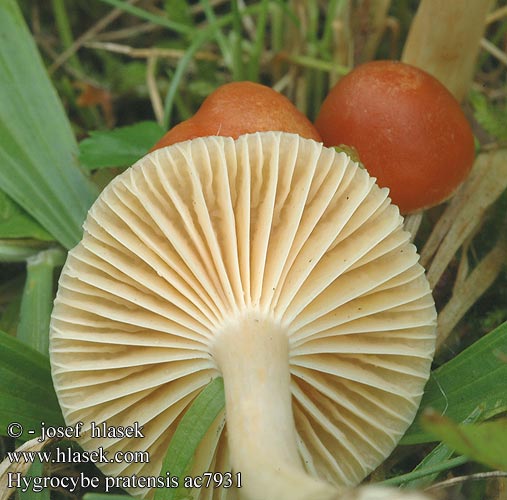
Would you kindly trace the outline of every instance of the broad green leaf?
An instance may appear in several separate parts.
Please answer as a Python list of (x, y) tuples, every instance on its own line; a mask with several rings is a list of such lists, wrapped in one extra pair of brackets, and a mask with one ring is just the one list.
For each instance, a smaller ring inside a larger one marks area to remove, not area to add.
[(27, 276), (21, 304), (20, 322), (17, 332), (17, 338), (43, 354), (48, 356), (49, 336), (49, 326), (54, 297), (54, 268), (63, 265), (66, 254), (59, 247), (43, 251), (36, 255), (27, 259)]
[(423, 426), (427, 431), (446, 444), (471, 459), (486, 465), (492, 468), (507, 471), (507, 419), (473, 424), (457, 424), (449, 419), (434, 412), (428, 412), (422, 418)]
[(4, 193), (0, 190), (0, 239), (7, 238), (31, 238), (48, 241), (53, 239), (51, 235), (36, 221)]
[[(23, 425), (24, 431), (21, 440), (28, 440), (40, 435), (41, 421), (47, 425), (65, 425), (53, 386), (48, 358), (20, 341), (0, 331), (0, 435), (7, 435), (7, 426), (14, 421)], [(34, 434), (28, 434), (28, 430), (34, 430)]]
[(487, 417), (507, 410), (507, 392), (506, 388), (507, 374), (507, 322), (492, 331), (451, 360), (432, 372), (421, 403), (418, 415), (402, 440), (402, 444), (414, 444), (435, 441), (434, 437), (422, 428), (419, 417), (425, 409), (431, 408), (453, 420), (461, 422), (477, 408)]
[[(224, 392), (223, 379), (219, 377), (210, 382), (196, 398), (181, 420), (171, 440), (162, 465), (160, 476), (165, 477), (166, 472), (170, 472), (171, 476), (179, 478), (181, 483), (191, 464), (198, 446), (209, 428), (224, 407)], [(162, 488), (155, 491), (154, 500), (172, 500), (181, 488)]]
[(96, 189), (77, 166), (77, 145), (69, 122), (59, 99), (48, 77), (31, 35), (28, 30), (15, 0), (1, 0), (0, 8), (0, 189), (5, 192), (44, 227), (56, 239), (67, 248), (74, 246), (81, 238), (81, 226), (88, 209), (97, 195)]
[(83, 165), (90, 169), (109, 167), (119, 167), (130, 166), (147, 153), (152, 146), (161, 138), (164, 133), (164, 129), (155, 122), (146, 121), (130, 126), (123, 127), (107, 131), (95, 131), (90, 133), (90, 137), (82, 141), (79, 146), (80, 152), (80, 160)]

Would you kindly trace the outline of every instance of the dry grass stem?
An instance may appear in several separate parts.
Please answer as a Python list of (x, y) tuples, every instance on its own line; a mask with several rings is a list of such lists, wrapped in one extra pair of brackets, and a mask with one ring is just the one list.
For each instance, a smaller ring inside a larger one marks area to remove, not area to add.
[(164, 108), (163, 104), (162, 99), (158, 90), (156, 79), (157, 58), (154, 56), (147, 58), (146, 79), (147, 85), (150, 98), (155, 117), (157, 122), (161, 125), (163, 124), (164, 116)]
[(499, 61), (507, 67), (507, 53), (498, 48), (498, 47), (483, 37), (480, 41), (480, 46)]
[(486, 18), (486, 24), (488, 25), (492, 23), (500, 20), (504, 17), (507, 17), (507, 5), (502, 7), (501, 7), (490, 13)]
[(480, 262), (468, 276), (460, 286), (455, 288), (453, 295), (438, 316), (437, 329), (437, 352), (443, 345), (455, 326), (468, 310), (482, 295), (492, 284), (496, 279), (504, 266), (507, 256), (507, 240), (502, 238), (495, 246)]
[(378, 0), (374, 2), (360, 2), (352, 18), (354, 27), (355, 37), (355, 49), (354, 64), (356, 65), (370, 60), (374, 58), (383, 35), (387, 26), (387, 14), (392, 0)]
[[(133, 58), (147, 59), (155, 57), (158, 58), (167, 58), (179, 60), (184, 56), (186, 50), (162, 48), (135, 48), (127, 45), (107, 42), (87, 42), (83, 45), (88, 48), (104, 50), (129, 56)], [(201, 60), (215, 61), (220, 60), (219, 56), (210, 52), (199, 51), (194, 56), (195, 58)]]
[[(83, 46), (84, 43), (93, 37), (98, 33), (102, 31), (124, 13), (119, 9), (114, 9), (103, 18), (96, 23), (89, 29), (75, 40), (74, 43), (63, 52), (58, 57), (49, 68), (49, 73), (51, 74), (55, 71)], [(129, 0), (126, 4), (134, 4), (139, 0)]]
[(272, 88), (277, 91), (281, 93), (284, 93), (285, 89), (289, 86), (292, 76), (290, 73), (287, 73), (283, 76), (273, 84)]
[(241, 19), (243, 26), (248, 34), (251, 40), (255, 40), (256, 36), (256, 23), (252, 17), (252, 16), (245, 14), (246, 6), (245, 2), (242, 0), (238, 0), (238, 9), (241, 15)]
[[(354, 42), (350, 24), (350, 6), (348, 1), (336, 12), (336, 17), (332, 22), (332, 60), (333, 66), (342, 67), (352, 67), (354, 58)], [(339, 71), (331, 71), (329, 75), (329, 86), (331, 87), (337, 82), (341, 75)]]
[(465, 282), (470, 271), (470, 268), (468, 254), (473, 238), (471, 234), (464, 243), (462, 247), (461, 254), (459, 261), (458, 269), (456, 275), (453, 286), (452, 294), (454, 295), (459, 293), (459, 289)]
[(501, 471), (490, 471), (488, 472), (483, 472), (456, 477), (451, 478), (434, 484), (424, 489), (427, 491), (442, 489), (469, 481), (484, 480), (494, 478), (503, 478), (507, 477), (507, 472)]
[(453, 94), (460, 101), (464, 98), (470, 86), (475, 70), (475, 63), (479, 48), (479, 44), (485, 29), (485, 20), (492, 4), (492, 0), (449, 0), (445, 2), (438, 0), (422, 0), (410, 29), (404, 48), (401, 61), (415, 65), (427, 71), (441, 81)]
[[(435, 286), (458, 249), (480, 222), (487, 208), (492, 205), (507, 187), (507, 148), (478, 155), (472, 174), (453, 199), (434, 228), (421, 253), (421, 263), (428, 268), (427, 276), (431, 286)], [(428, 267), (429, 260), (434, 253), (434, 257)]]
[(421, 211), (416, 213), (407, 215), (404, 220), (404, 229), (411, 234), (411, 241), (413, 242), (416, 236), (422, 221), (423, 215), (423, 211)]
[[(14, 474), (18, 472), (24, 476), (27, 474), (28, 470), (32, 464), (21, 461), (19, 462), (11, 462), (7, 456), (0, 464), (0, 500), (8, 500), (13, 493), (13, 489), (8, 487), (8, 478), (9, 473)], [(39, 437), (33, 439), (22, 444), (16, 451), (20, 452), (27, 451), (41, 451), (48, 445), (54, 441), (54, 439), (47, 439), (42, 443), (38, 441)]]
[(107, 32), (97, 34), (94, 38), (95, 41), (110, 42), (126, 39), (130, 39), (134, 37), (148, 33), (151, 33), (155, 31), (162, 30), (162, 26), (158, 25), (149, 22), (138, 24), (138, 25)]

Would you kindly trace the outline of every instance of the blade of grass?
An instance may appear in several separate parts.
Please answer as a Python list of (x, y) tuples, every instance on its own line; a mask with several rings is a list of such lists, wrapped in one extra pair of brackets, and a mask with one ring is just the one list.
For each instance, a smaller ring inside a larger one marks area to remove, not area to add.
[[(65, 0), (52, 0), (52, 7), (56, 24), (62, 45), (66, 49), (72, 46), (74, 42), (72, 31), (65, 4)], [(76, 54), (75, 54), (69, 58), (69, 63), (78, 71), (83, 74), (85, 73)]]
[(21, 304), (20, 321), (17, 332), (17, 338), (43, 354), (48, 356), (49, 340), (49, 326), (54, 296), (53, 290), (54, 286), (54, 273), (55, 267), (62, 266), (65, 259), (65, 252), (57, 247), (39, 253), (27, 259), (27, 276)]
[(244, 80), (245, 76), (245, 71), (242, 54), (242, 47), (241, 45), (243, 36), (242, 35), (241, 15), (237, 0), (232, 0), (231, 4), (232, 8), (232, 31), (230, 37), (231, 37), (232, 51), (232, 74), (233, 80), (238, 81)]
[[(22, 487), (17, 489), (18, 500), (50, 500), (50, 488), (44, 488), (40, 491), (33, 491), (33, 488), (26, 488), (24, 492)], [(25, 477), (29, 478), (33, 483), (33, 479), (43, 477), (44, 473), (44, 467), (40, 460), (36, 458), (30, 467)]]
[[(6, 435), (8, 425), (13, 422), (19, 422), (25, 430), (19, 440), (30, 440), (34, 435), (38, 435), (42, 420), (48, 425), (64, 425), (64, 420), (53, 387), (49, 362), (48, 358), (19, 340), (0, 331), (0, 435)], [(29, 435), (27, 430), (33, 430), (35, 434)]]
[(507, 419), (499, 419), (494, 421), (471, 424), (458, 424), (449, 419), (434, 412), (427, 412), (423, 417), (423, 425), (426, 430), (443, 441), (443, 442), (469, 457), (470, 459), (486, 465), (491, 468), (507, 471)]
[(0, 47), (0, 187), (33, 217), (66, 248), (74, 246), (81, 237), (81, 225), (88, 209), (96, 196), (96, 190), (76, 165), (77, 145), (69, 122), (47, 75), (42, 62), (16, 2), (12, 0), (0, 1), (0, 32), (2, 36)]
[(53, 240), (50, 234), (36, 221), (28, 214), (4, 192), (0, 191), (0, 239), (27, 238), (31, 238), (45, 241), (49, 241)]
[(255, 39), (248, 66), (248, 78), (252, 81), (259, 81), (260, 77), (260, 73), (261, 59), (265, 46), (266, 29), (267, 23), (269, 4), (269, 0), (262, 0), (259, 14), (257, 20)]
[[(440, 443), (411, 471), (414, 472), (438, 465), (450, 459), (453, 455), (455, 450), (443, 443)], [(403, 486), (412, 489), (418, 489), (422, 490), (432, 484), (438, 478), (439, 472), (415, 480), (406, 482)], [(477, 421), (482, 416), (482, 408), (477, 408), (463, 421), (466, 423), (472, 423)]]
[(459, 456), (438, 464), (427, 467), (405, 474), (394, 477), (381, 482), (379, 484), (394, 486), (400, 485), (429, 475), (445, 471), (463, 465), (469, 461), (468, 457)]
[(99, 0), (118, 9), (128, 13), (136, 17), (167, 28), (177, 33), (188, 35), (192, 37), (195, 35), (196, 29), (186, 24), (173, 21), (165, 17), (151, 13), (139, 7), (132, 5), (121, 0)]
[[(210, 426), (224, 407), (224, 396), (223, 379), (219, 377), (210, 382), (197, 397), (183, 417), (172, 438), (165, 456), (161, 470), (160, 476), (165, 476), (168, 471), (174, 476), (182, 479), (190, 466), (197, 448)], [(173, 500), (179, 488), (168, 488), (164, 489), (157, 489), (154, 496), (154, 500)]]
[(217, 17), (216, 17), (212, 7), (208, 0), (200, 0), (203, 10), (209, 23), (213, 26), (215, 26), (214, 31), (214, 36), (222, 54), (226, 67), (231, 68), (232, 60), (231, 50), (230, 49), (228, 40), (222, 32), (220, 28), (216, 26)]
[[(185, 53), (178, 63), (165, 98), (164, 107), (164, 116), (163, 125), (167, 130), (171, 121), (172, 112), (176, 94), (185, 72), (193, 57), (202, 45), (212, 39), (217, 28), (234, 22), (234, 12), (231, 14), (227, 14), (217, 19), (216, 23), (209, 24), (206, 28), (198, 31), (195, 37)], [(255, 5), (242, 9), (244, 13), (252, 13), (257, 12), (259, 5)], [(240, 64), (237, 60), (232, 65)], [(238, 44), (233, 44), (234, 48)]]
[(163, 125), (165, 129), (168, 129), (171, 122), (172, 111), (175, 97), (184, 74), (194, 55), (205, 42), (210, 38), (211, 34), (203, 29), (196, 37), (190, 45), (184, 55), (178, 63), (165, 98), (164, 107), (164, 114)]
[(475, 408), (480, 407), (483, 411), (485, 418), (507, 410), (507, 393), (505, 389), (505, 382), (507, 378), (507, 364), (505, 360), (507, 356), (507, 323), (505, 323), (483, 337), (454, 358), (437, 369), (433, 371), (425, 390), (419, 410), (418, 416), (401, 441), (402, 444), (415, 444), (435, 441), (434, 437), (422, 428), (419, 417), (426, 408), (432, 408), (456, 421), (463, 421)]

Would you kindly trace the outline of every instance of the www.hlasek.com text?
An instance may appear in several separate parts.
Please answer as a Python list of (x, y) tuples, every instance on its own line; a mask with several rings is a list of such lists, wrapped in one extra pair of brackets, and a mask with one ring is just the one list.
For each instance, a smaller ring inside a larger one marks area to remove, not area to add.
[(12, 463), (32, 463), (37, 460), (44, 464), (49, 463), (92, 463), (96, 464), (105, 463), (149, 463), (150, 459), (149, 452), (145, 451), (120, 451), (110, 454), (110, 452), (99, 446), (96, 450), (80, 450), (69, 447), (62, 448), (58, 446), (51, 451), (15, 451), (7, 452), (7, 458)]

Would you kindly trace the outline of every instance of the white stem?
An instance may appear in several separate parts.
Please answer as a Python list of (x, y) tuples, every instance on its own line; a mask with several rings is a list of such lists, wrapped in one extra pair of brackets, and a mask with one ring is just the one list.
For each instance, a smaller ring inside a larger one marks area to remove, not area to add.
[(241, 497), (250, 500), (329, 500), (337, 498), (338, 490), (326, 483), (310, 477), (304, 469), (297, 448), (297, 438), (291, 402), (288, 334), (271, 318), (252, 312), (224, 326), (217, 336), (213, 351), (216, 360), (224, 378), (228, 440), (233, 470), (241, 473), (242, 479)]

